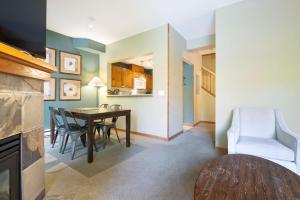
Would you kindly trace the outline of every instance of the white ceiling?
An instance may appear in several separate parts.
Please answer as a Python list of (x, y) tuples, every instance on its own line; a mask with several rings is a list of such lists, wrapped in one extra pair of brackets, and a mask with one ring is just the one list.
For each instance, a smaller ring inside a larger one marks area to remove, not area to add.
[(142, 56), (129, 59), (128, 59), (122, 62), (129, 64), (133, 64), (141, 66), (145, 68), (146, 69), (153, 69), (153, 55), (151, 54), (148, 55)]
[(47, 17), (47, 28), (54, 31), (73, 37), (83, 37), (95, 40), (104, 44), (108, 44), (135, 34), (155, 28), (165, 24), (169, 23), (180, 33), (187, 39), (192, 39), (214, 33), (214, 12), (217, 8), (240, 1), (242, 0), (48, 0)]

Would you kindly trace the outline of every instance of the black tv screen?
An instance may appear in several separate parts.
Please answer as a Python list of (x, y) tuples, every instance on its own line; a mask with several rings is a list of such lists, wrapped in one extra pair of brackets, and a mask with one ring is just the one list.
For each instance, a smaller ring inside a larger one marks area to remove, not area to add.
[(29, 53), (37, 57), (45, 58), (46, 50), (46, 9), (47, 5), (46, 0), (1, 0), (0, 5), (0, 41), (9, 45), (16, 47)]

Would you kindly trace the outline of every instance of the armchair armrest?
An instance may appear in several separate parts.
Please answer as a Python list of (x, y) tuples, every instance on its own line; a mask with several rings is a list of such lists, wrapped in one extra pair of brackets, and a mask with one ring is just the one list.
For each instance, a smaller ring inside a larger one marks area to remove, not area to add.
[(228, 145), (228, 154), (234, 154), (236, 151), (236, 138), (235, 134), (236, 135), (234, 131), (234, 128), (232, 127), (227, 131)]
[(276, 130), (277, 138), (279, 142), (293, 150), (295, 153), (295, 160), (297, 168), (297, 169), (300, 173), (300, 136), (299, 136), (291, 131), (288, 127), (282, 116), (282, 114), (278, 111), (276, 111)]
[(238, 141), (239, 137), (239, 110), (237, 109), (235, 109), (233, 115), (232, 123), (231, 128), (227, 131), (228, 145), (228, 152), (229, 154), (233, 154), (236, 153), (236, 145)]

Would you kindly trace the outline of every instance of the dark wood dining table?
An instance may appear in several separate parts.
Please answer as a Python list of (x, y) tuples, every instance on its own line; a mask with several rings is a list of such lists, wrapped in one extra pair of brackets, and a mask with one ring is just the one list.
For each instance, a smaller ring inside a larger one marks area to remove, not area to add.
[[(120, 117), (125, 116), (126, 118), (126, 147), (130, 147), (130, 132), (131, 114), (131, 110), (127, 109), (117, 109), (117, 110), (109, 108), (72, 108), (67, 110), (72, 113), (73, 117), (86, 121), (87, 129), (87, 145), (88, 163), (92, 163), (93, 161), (93, 153), (94, 135), (93, 131), (94, 127), (94, 121), (97, 120), (105, 118)], [(50, 115), (50, 138), (51, 144), (53, 143), (55, 128), (55, 124)]]
[(281, 200), (294, 199), (292, 200), (300, 199), (300, 176), (284, 167), (265, 159), (249, 155), (231, 154), (230, 155), (226, 155), (208, 162), (203, 166), (195, 186), (194, 200), (199, 200), (256, 200), (260, 199)]

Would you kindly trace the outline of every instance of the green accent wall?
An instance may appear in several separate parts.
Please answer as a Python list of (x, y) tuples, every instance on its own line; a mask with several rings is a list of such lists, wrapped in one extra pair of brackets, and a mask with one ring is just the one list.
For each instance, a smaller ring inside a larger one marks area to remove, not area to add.
[[(99, 76), (99, 55), (77, 49), (73, 46), (73, 38), (64, 35), (48, 30), (47, 33), (47, 47), (53, 48), (57, 50), (56, 55), (56, 59), (57, 73), (52, 74), (52, 77), (56, 78), (56, 101), (45, 101), (44, 108), (44, 128), (49, 130), (50, 126), (49, 109), (50, 106), (57, 107), (72, 108), (70, 107), (93, 107), (97, 106), (97, 88), (87, 86), (88, 82), (95, 76)], [(61, 78), (74, 79), (83, 81), (82, 82), (81, 97), (81, 101), (59, 101), (59, 79)], [(82, 62), (81, 75), (77, 75), (61, 74), (59, 72), (59, 51), (65, 51), (71, 53), (80, 54)]]

